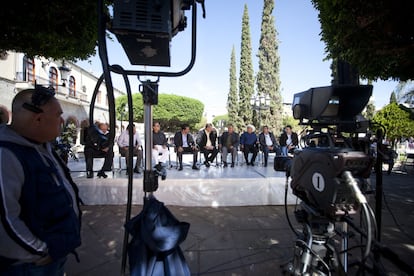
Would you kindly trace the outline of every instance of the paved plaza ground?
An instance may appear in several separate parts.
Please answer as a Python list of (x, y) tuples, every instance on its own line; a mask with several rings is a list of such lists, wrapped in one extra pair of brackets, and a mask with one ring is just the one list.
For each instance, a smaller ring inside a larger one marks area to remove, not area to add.
[[(192, 275), (282, 275), (280, 267), (292, 258), (295, 238), (287, 223), (283, 205), (232, 206), (222, 207), (200, 207), (167, 205), (168, 209), (181, 221), (185, 221), (191, 224), (187, 238), (180, 246), (189, 265)], [(78, 264), (71, 255), (67, 265), (67, 275), (120, 275), (126, 206), (121, 205), (91, 205), (83, 206), (84, 213), (82, 233), (83, 243), (78, 252), (81, 260)], [(382, 228), (381, 243), (395, 252), (406, 263), (414, 266), (414, 199), (414, 169), (400, 170), (397, 165), (391, 175), (384, 173), (383, 177), (385, 198), (382, 210)], [(207, 176), (214, 177), (218, 181), (233, 175), (252, 177), (252, 184), (257, 179), (270, 177), (275, 173), (271, 167), (257, 167), (237, 166), (233, 168), (212, 167), (208, 168), (202, 167), (200, 171), (192, 171), (190, 166), (179, 172), (173, 167), (169, 172), (169, 178), (193, 177), (195, 182)], [(82, 162), (71, 165), (75, 181), (85, 181)], [(382, 260), (390, 275), (405, 275), (385, 260)], [(289, 205), (288, 212), (295, 227), (299, 227), (293, 215), (294, 205)], [(108, 182), (112, 177), (126, 179), (125, 170), (109, 176)], [(141, 211), (142, 205), (134, 204), (132, 211), (133, 216)], [(134, 180), (138, 183), (143, 180), (141, 175), (135, 175)], [(375, 174), (371, 181), (375, 186)]]

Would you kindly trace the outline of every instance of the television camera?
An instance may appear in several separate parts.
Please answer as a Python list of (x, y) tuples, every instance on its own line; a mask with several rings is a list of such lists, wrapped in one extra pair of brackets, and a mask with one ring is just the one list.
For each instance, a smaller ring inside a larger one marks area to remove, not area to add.
[[(288, 179), (291, 178), (290, 186), (294, 195), (301, 200), (300, 207), (295, 212), (296, 221), (304, 226), (301, 233), (294, 229), (289, 219), (285, 203), (285, 209), (289, 224), (292, 229), (298, 237), (295, 248), (293, 261), (286, 266), (286, 272), (295, 275), (327, 275), (340, 272), (347, 273), (348, 266), (347, 251), (348, 237), (346, 225), (350, 215), (354, 214), (362, 207), (367, 229), (361, 232), (366, 233), (366, 248), (363, 258), (367, 258), (371, 248), (371, 238), (373, 213), (365, 198), (364, 194), (369, 188), (368, 179), (370, 175), (373, 163), (373, 159), (368, 155), (369, 141), (361, 141), (358, 134), (366, 132), (369, 124), (360, 114), (367, 103), (372, 93), (372, 85), (337, 85), (313, 88), (294, 95), (292, 106), (294, 118), (299, 120), (301, 125), (307, 126), (306, 132), (300, 139), (300, 149), (296, 149), (291, 157), (275, 157), (274, 170), (286, 172), (286, 194), (288, 189)], [(340, 231), (342, 240), (342, 249), (340, 254), (334, 249), (335, 245), (334, 238), (338, 232), (335, 225), (342, 222), (344, 231)]]

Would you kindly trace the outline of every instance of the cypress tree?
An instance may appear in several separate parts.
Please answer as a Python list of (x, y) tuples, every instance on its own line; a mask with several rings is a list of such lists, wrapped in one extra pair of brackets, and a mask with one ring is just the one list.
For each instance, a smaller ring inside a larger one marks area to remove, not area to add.
[(390, 96), (390, 99), (389, 103), (397, 103), (397, 100), (395, 92), (393, 91)]
[(251, 53), (252, 52), (249, 19), (247, 4), (245, 4), (244, 9), (242, 21), (241, 50), (240, 63), (239, 90), (239, 95), (240, 99), (239, 104), (239, 116), (242, 124), (244, 125), (252, 123), (252, 109), (250, 105), (250, 99), (254, 92), (254, 86), (253, 67)]
[(229, 77), (230, 85), (227, 102), (227, 108), (229, 120), (229, 122), (233, 124), (237, 130), (238, 131), (240, 131), (242, 127), (238, 112), (239, 110), (239, 97), (237, 87), (236, 64), (235, 48), (233, 46), (231, 54), (230, 65), (230, 73)]
[(256, 82), (258, 94), (262, 96), (270, 95), (270, 106), (268, 110), (264, 110), (260, 112), (260, 120), (263, 125), (268, 125), (271, 130), (275, 133), (279, 133), (282, 127), (282, 112), (283, 108), (282, 103), (282, 98), (280, 89), (279, 68), (280, 59), (278, 53), (278, 48), (277, 33), (275, 27), (275, 22), (274, 17), (272, 14), (274, 7), (274, 0), (264, 0), (264, 4), (262, 16), (261, 31), (260, 44), (258, 53), (259, 63), (259, 69)]

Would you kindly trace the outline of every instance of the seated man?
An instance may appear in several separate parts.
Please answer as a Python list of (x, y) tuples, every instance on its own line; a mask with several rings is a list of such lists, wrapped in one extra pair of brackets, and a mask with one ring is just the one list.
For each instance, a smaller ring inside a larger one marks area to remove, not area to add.
[(174, 142), (176, 149), (177, 155), (179, 162), (179, 170), (180, 172), (183, 168), (182, 164), (183, 154), (186, 153), (192, 153), (193, 155), (193, 164), (192, 169), (197, 170), (199, 169), (196, 164), (197, 164), (197, 158), (198, 150), (192, 136), (189, 132), (190, 132), (190, 128), (188, 124), (183, 124), (181, 127), (181, 131), (179, 131), (175, 134), (174, 138)]
[[(254, 126), (249, 124), (248, 126), (247, 124), (247, 131), (242, 134), (240, 138), (240, 145), (242, 152), (243, 150), (245, 160), (247, 165), (249, 165), (254, 166), (255, 160), (257, 156), (258, 152), (258, 145), (257, 136), (254, 132)], [(248, 158), (248, 154), (250, 153), (254, 154), (249, 162)]]
[(210, 167), (210, 162), (213, 162), (216, 157), (218, 153), (218, 149), (216, 147), (216, 143), (217, 137), (216, 132), (213, 131), (213, 127), (211, 123), (207, 123), (204, 129), (200, 131), (199, 136), (198, 134), (197, 140), (200, 150), (204, 155), (205, 159), (204, 163), (206, 167)]
[[(142, 144), (141, 140), (137, 131), (134, 124), (127, 126), (126, 130), (124, 130), (121, 134), (118, 139), (118, 143), (119, 149), (121, 156), (125, 156), (127, 167), (129, 168), (128, 164), (129, 156), (129, 130), (132, 126), (134, 135), (133, 140), (133, 155), (138, 157), (137, 158), (134, 170), (135, 173), (140, 173), (141, 162), (143, 157), (142, 150), (141, 151)], [(127, 174), (129, 173), (127, 169)]]
[(294, 132), (292, 131), (292, 127), (289, 125), (287, 125), (284, 130), (284, 131), (281, 135), (279, 140), (283, 156), (288, 156), (288, 152), (289, 153), (295, 149), (298, 145), (299, 141), (298, 140), (298, 135)]
[(278, 155), (282, 154), (281, 153), (276, 140), (275, 137), (272, 132), (269, 131), (268, 126), (263, 126), (263, 131), (259, 135), (259, 139), (260, 147), (263, 152), (264, 156), (264, 167), (267, 167), (268, 161), (268, 157), (270, 152), (275, 152), (277, 156)]
[(227, 157), (228, 153), (231, 153), (231, 166), (233, 169), (237, 153), (237, 152), (240, 141), (238, 133), (234, 132), (234, 128), (232, 124), (228, 124), (227, 128), (228, 130), (223, 133), (219, 140), (219, 148), (221, 149), (222, 153), (223, 166), (226, 167), (228, 166), (227, 161)]
[(93, 178), (93, 158), (105, 158), (102, 168), (98, 171), (97, 175), (100, 179), (100, 177), (107, 178), (105, 171), (111, 171), (112, 169), (113, 159), (114, 155), (113, 150), (113, 144), (108, 138), (109, 133), (108, 128), (108, 124), (104, 123), (97, 123), (99, 124), (88, 127), (85, 132), (84, 142), (85, 142), (84, 152), (86, 164), (87, 178)]
[(153, 142), (152, 157), (154, 164), (155, 162), (156, 169), (160, 171), (167, 161), (169, 156), (168, 141), (165, 134), (160, 130), (160, 125), (157, 121), (153, 125)]

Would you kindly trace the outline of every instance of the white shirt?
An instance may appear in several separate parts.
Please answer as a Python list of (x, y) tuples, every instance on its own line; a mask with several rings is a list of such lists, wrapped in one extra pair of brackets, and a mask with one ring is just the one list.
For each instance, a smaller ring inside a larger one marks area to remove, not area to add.
[[(129, 130), (124, 130), (119, 137), (117, 142), (120, 147), (128, 147), (129, 145)], [(136, 132), (133, 139), (133, 145), (136, 146), (141, 146), (142, 144), (141, 140), (139, 136), (138, 132)]]
[(212, 146), (212, 142), (211, 142), (209, 134), (211, 133), (206, 131), (205, 131), (207, 138), (206, 147), (211, 147)]
[(289, 146), (292, 142), (291, 134), (287, 134), (287, 136), (286, 145)]
[(187, 134), (182, 134), (182, 140), (183, 144), (182, 142), (183, 146), (181, 147), (189, 147), (187, 139)]
[(273, 144), (272, 140), (269, 133), (265, 134), (264, 133), (265, 141), (267, 146), (272, 146)]

